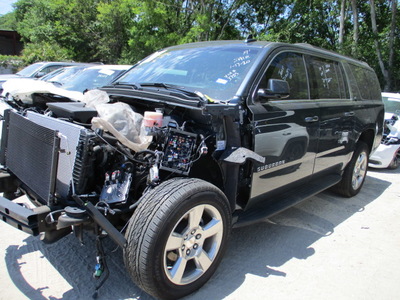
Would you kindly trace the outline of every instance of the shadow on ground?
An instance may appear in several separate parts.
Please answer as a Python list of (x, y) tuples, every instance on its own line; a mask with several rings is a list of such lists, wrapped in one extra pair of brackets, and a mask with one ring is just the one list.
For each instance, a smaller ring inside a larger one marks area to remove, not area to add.
[[(310, 245), (327, 235), (334, 234), (335, 227), (357, 213), (362, 213), (366, 205), (375, 200), (390, 186), (390, 182), (368, 176), (364, 187), (360, 194), (352, 198), (342, 198), (328, 191), (313, 197), (296, 206), (285, 211), (269, 220), (251, 226), (233, 230), (227, 253), (216, 273), (206, 285), (195, 293), (185, 298), (186, 300), (209, 299), (221, 299), (230, 295), (243, 283), (247, 274), (251, 274), (264, 277), (277, 276), (288, 276), (278, 268), (293, 258), (305, 259), (313, 255), (315, 251)], [(64, 292), (62, 299), (91, 299), (96, 286), (100, 282), (92, 278), (95, 264), (95, 241), (93, 236), (86, 234), (85, 239), (85, 244), (81, 246), (78, 240), (71, 234), (56, 243), (46, 246), (35, 237), (29, 237), (24, 240), (24, 244), (8, 246), (6, 254), (6, 265), (11, 278), (18, 289), (32, 300), (49, 299), (44, 297), (42, 291), (48, 288), (51, 292), (52, 286), (33, 287), (25, 279), (18, 261), (25, 254), (39, 250), (69, 284), (73, 288)], [(100, 290), (98, 299), (153, 299), (142, 291), (132, 283), (125, 269), (120, 248), (115, 249), (115, 244), (107, 238), (104, 243), (110, 275), (108, 279)], [(384, 170), (378, 172), (400, 172)], [(53, 300), (58, 298), (49, 297)]]

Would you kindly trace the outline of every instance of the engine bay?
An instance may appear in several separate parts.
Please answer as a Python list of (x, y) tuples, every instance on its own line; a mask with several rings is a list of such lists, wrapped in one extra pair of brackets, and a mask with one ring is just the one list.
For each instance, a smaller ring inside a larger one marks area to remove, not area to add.
[(175, 176), (188, 176), (194, 164), (203, 157), (212, 158), (209, 149), (215, 150), (217, 134), (221, 140), (221, 133), (215, 133), (207, 122), (199, 123), (194, 121), (198, 116), (180, 112), (179, 108), (163, 107), (132, 106), (122, 102), (102, 103), (95, 108), (88, 106), (81, 102), (48, 102), (46, 110), (31, 107), (16, 111), (15, 109), (6, 111), (3, 135), (4, 150), (1, 159), (10, 172), (20, 180), (20, 188), (36, 205), (61, 206), (74, 206), (73, 194), (87, 201), (115, 212), (131, 212), (136, 207), (141, 196), (147, 189), (156, 186), (162, 181)]

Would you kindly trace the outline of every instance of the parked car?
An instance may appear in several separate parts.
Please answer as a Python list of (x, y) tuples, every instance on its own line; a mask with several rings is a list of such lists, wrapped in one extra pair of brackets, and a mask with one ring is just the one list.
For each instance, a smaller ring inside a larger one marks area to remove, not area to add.
[(38, 79), (41, 80), (46, 81), (60, 86), (69, 81), (70, 78), (74, 77), (78, 73), (87, 68), (93, 66), (93, 64), (84, 64), (77, 66), (73, 66), (63, 67), (53, 71), (47, 74), (40, 78)]
[(380, 145), (371, 155), (370, 159), (369, 166), (375, 168), (383, 168), (394, 169), (398, 168), (399, 164), (400, 152), (400, 123), (399, 119), (400, 111), (400, 94), (396, 93), (382, 93), (382, 97), (385, 109), (385, 121), (383, 137)]
[[(108, 270), (102, 244), (103, 237), (107, 236), (123, 249), (125, 265), (134, 282), (145, 291), (157, 298), (178, 299), (198, 289), (209, 280), (220, 262), (227, 247), (231, 228), (252, 224), (278, 213), (330, 187), (347, 198), (360, 192), (366, 178), (369, 154), (377, 148), (382, 137), (384, 113), (379, 83), (373, 70), (365, 63), (309, 45), (249, 41), (220, 41), (195, 43), (166, 48), (148, 57), (110, 84), (101, 88), (109, 98), (109, 103), (83, 102), (49, 103), (46, 112), (38, 109), (6, 111), (0, 160), (6, 170), (0, 178), (0, 209), (1, 219), (19, 229), (34, 235), (42, 234), (42, 241), (51, 243), (72, 232), (82, 241), (84, 229), (95, 233), (97, 250), (94, 276), (98, 278)], [(9, 200), (24, 193), (37, 207), (32, 210)], [(96, 287), (96, 293), (104, 281)]]
[(62, 101), (71, 101), (69, 100), (79, 101), (83, 99), (83, 92), (98, 88), (109, 83), (131, 67), (130, 65), (98, 65), (92, 66), (84, 65), (65, 68), (58, 70), (53, 74), (49, 74), (45, 76), (44, 80), (20, 79), (10, 79), (3, 85), (4, 89), (2, 95), (6, 102), (12, 105), (22, 104), (28, 106), (34, 106), (40, 104), (45, 107), (47, 102)]
[(25, 108), (33, 106), (40, 108), (46, 109), (46, 103), (58, 101), (78, 101), (82, 100), (84, 96), (83, 92), (89, 90), (97, 88), (109, 83), (132, 66), (126, 65), (105, 65), (81, 64), (80, 65), (65, 67), (58, 69), (38, 79), (40, 80), (29, 78), (18, 78), (10, 79), (3, 84), (4, 89), (0, 95), (0, 133), (2, 129), (4, 110), (14, 108)]
[(17, 78), (39, 78), (53, 71), (62, 67), (75, 65), (79, 65), (82, 63), (70, 62), (39, 62), (37, 63), (31, 64), (15, 74), (0, 74), (0, 95), (2, 92), (2, 86), (4, 82), (10, 79)]
[[(42, 81), (51, 83), (57, 86), (60, 86), (66, 82), (72, 77), (76, 76), (78, 72), (80, 72), (85, 69), (89, 67), (93, 66), (93, 64), (82, 64), (78, 66), (73, 66), (63, 67), (55, 70), (39, 78), (26, 78), (24, 77), (12, 78), (6, 81), (7, 83), (3, 83), (3, 89), (0, 95), (0, 99), (12, 97), (10, 93), (10, 88), (12, 91), (16, 90), (26, 88), (26, 86), (34, 87), (35, 86), (41, 85), (41, 83), (37, 83), (38, 81)], [(4, 89), (4, 85), (9, 86)]]

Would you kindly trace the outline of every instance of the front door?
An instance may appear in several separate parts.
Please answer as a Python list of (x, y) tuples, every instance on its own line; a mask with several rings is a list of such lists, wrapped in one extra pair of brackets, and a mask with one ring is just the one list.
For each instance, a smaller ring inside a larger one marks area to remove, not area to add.
[(252, 113), (252, 122), (254, 134), (254, 151), (265, 158), (264, 165), (254, 165), (251, 192), (251, 202), (257, 202), (264, 194), (277, 191), (282, 187), (288, 188), (300, 184), (300, 180), (312, 175), (318, 144), (320, 111), (317, 101), (309, 100), (308, 82), (304, 56), (301, 54), (289, 52), (283, 52), (276, 55), (267, 68), (257, 89), (265, 88), (269, 79), (278, 79), (287, 81), (290, 88), (290, 96), (285, 99), (263, 99), (255, 97), (253, 104), (249, 106)]

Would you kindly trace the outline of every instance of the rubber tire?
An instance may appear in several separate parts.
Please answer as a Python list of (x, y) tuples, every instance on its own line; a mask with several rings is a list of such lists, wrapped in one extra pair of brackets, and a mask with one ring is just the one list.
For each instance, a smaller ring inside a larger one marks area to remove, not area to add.
[[(213, 185), (201, 179), (175, 178), (162, 183), (144, 195), (129, 223), (126, 234), (127, 244), (124, 250), (124, 262), (133, 281), (143, 290), (154, 297), (162, 299), (176, 299), (187, 295), (198, 289), (208, 281), (215, 271), (220, 262), (225, 251), (230, 234), (231, 226), (231, 214), (228, 201), (222, 191)], [(179, 219), (191, 209), (200, 204), (209, 204), (218, 209), (223, 221), (223, 235), (218, 254), (211, 265), (200, 278), (193, 282), (185, 285), (177, 285), (168, 279), (164, 271), (163, 262), (163, 252), (168, 236)]]
[(368, 173), (366, 172), (361, 184), (356, 190), (352, 186), (352, 180), (354, 169), (356, 165), (356, 162), (361, 153), (365, 153), (367, 160), (366, 166), (368, 166), (369, 156), (369, 148), (365, 142), (359, 141), (354, 152), (351, 160), (345, 169), (341, 181), (332, 188), (337, 193), (345, 197), (353, 197), (359, 193), (364, 183), (365, 179)]
[(400, 150), (397, 150), (393, 158), (388, 167), (388, 169), (393, 170), (397, 169), (399, 166), (399, 161), (398, 154), (399, 156), (398, 151)]

